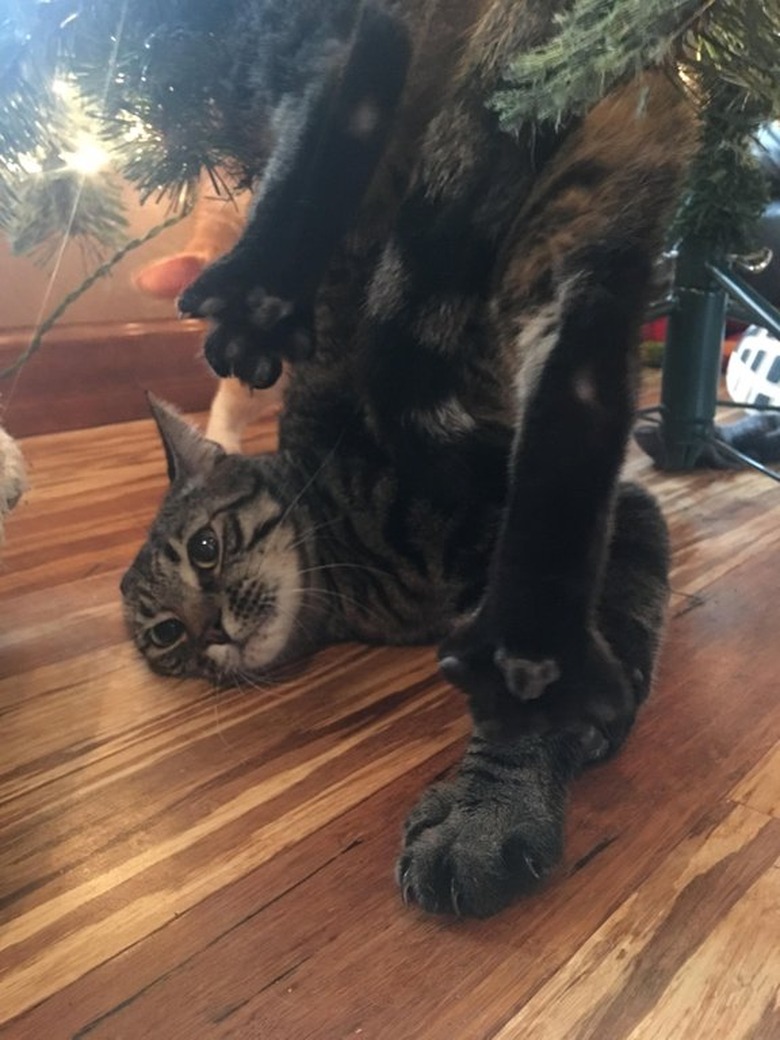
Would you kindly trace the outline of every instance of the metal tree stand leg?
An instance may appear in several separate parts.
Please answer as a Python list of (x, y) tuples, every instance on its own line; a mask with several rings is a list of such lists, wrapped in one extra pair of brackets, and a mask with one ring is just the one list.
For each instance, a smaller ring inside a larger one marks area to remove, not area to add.
[[(756, 411), (780, 413), (780, 407), (719, 401), (717, 394), (720, 377), (722, 345), (727, 313), (763, 326), (780, 338), (780, 312), (756, 292), (727, 266), (713, 262), (701, 244), (694, 242), (683, 242), (678, 255), (674, 294), (665, 310), (669, 318), (664, 354), (660, 406), (643, 410), (640, 415), (648, 418), (659, 416), (658, 424), (637, 429), (636, 440), (661, 469), (672, 471), (685, 471), (701, 465), (722, 468), (729, 465), (748, 465), (779, 481), (780, 476), (730, 442), (739, 443), (739, 422), (719, 429), (714, 422), (718, 406), (743, 407)], [(775, 423), (768, 419), (767, 433), (776, 433), (780, 420)], [(762, 434), (751, 431), (753, 441)]]
[(673, 471), (690, 469), (694, 467), (706, 445), (713, 439), (723, 337), (725, 326), (727, 299), (726, 292), (713, 282), (706, 265), (706, 259), (701, 251), (691, 245), (682, 247), (678, 257), (676, 285), (676, 303), (669, 315), (663, 366), (661, 396), (663, 459), (662, 468)]

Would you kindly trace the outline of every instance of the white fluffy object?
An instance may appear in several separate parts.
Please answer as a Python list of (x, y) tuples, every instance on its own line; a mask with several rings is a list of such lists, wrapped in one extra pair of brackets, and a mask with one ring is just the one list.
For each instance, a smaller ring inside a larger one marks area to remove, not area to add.
[(27, 486), (24, 463), (19, 446), (1, 426), (0, 429), (0, 544), (4, 536), (4, 520), (6, 516), (17, 503)]

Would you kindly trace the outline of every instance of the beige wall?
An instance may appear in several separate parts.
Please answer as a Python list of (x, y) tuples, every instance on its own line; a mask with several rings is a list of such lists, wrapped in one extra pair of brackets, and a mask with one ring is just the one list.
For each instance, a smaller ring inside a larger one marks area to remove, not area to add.
[[(50, 270), (37, 267), (30, 259), (12, 256), (7, 242), (0, 234), (0, 331), (35, 327), (42, 308), (45, 315), (93, 269), (94, 262), (89, 256), (85, 258), (76, 244), (70, 243), (66, 249), (60, 269), (52, 281)], [(186, 242), (191, 230), (191, 217), (180, 224), (164, 232), (157, 239), (133, 252), (115, 268), (111, 277), (102, 279), (71, 307), (61, 319), (61, 324), (89, 321), (141, 321), (175, 316), (173, 301), (157, 301), (138, 293), (132, 284), (131, 277), (134, 270), (154, 259), (180, 249)], [(167, 217), (167, 207), (150, 202), (143, 206), (139, 205), (133, 192), (127, 188), (126, 196), (130, 238), (138, 236)]]

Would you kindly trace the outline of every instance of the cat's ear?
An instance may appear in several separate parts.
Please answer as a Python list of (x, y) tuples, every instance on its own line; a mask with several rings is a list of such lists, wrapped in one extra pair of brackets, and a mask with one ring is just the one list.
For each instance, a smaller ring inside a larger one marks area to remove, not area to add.
[(184, 420), (175, 408), (150, 393), (147, 396), (151, 412), (157, 425), (165, 451), (170, 482), (179, 479), (184, 479), (208, 473), (213, 467), (214, 463), (225, 454), (224, 450), (214, 442), (206, 439), (197, 429)]

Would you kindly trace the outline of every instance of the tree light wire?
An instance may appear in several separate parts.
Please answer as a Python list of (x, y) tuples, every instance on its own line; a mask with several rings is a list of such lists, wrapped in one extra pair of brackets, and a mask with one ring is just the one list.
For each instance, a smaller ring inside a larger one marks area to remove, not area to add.
[[(87, 174), (81, 172), (68, 222), (56, 254), (52, 270), (42, 297), (35, 322), (35, 330), (30, 344), (11, 365), (0, 373), (0, 378), (14, 374), (14, 379), (4, 397), (1, 415), (5, 412), (17, 388), (19, 376), (25, 361), (37, 351), (43, 336), (71, 303), (90, 287), (94, 279), (88, 279), (76, 290), (67, 297), (67, 304), (58, 306), (45, 321), (44, 316), (61, 266), (81, 200)], [(103, 103), (107, 101), (110, 84), (117, 67), (119, 47), (123, 36), (129, 4), (129, 0), (124, 0), (120, 14), (107, 71), (103, 94)], [(111, 261), (116, 262), (116, 254)], [(110, 267), (114, 264), (109, 260)]]
[(40, 348), (44, 337), (73, 303), (83, 295), (92, 285), (110, 272), (126, 255), (150, 241), (188, 216), (192, 208), (186, 205), (182, 210), (152, 228), (140, 237), (129, 241), (114, 253), (107, 261), (100, 265), (60, 302), (43, 320), (39, 317), (34, 333), (27, 347), (5, 368), (0, 370), (0, 380), (14, 375), (17, 377), (12, 385), (12, 391), (16, 384), (18, 375), (25, 364)]

